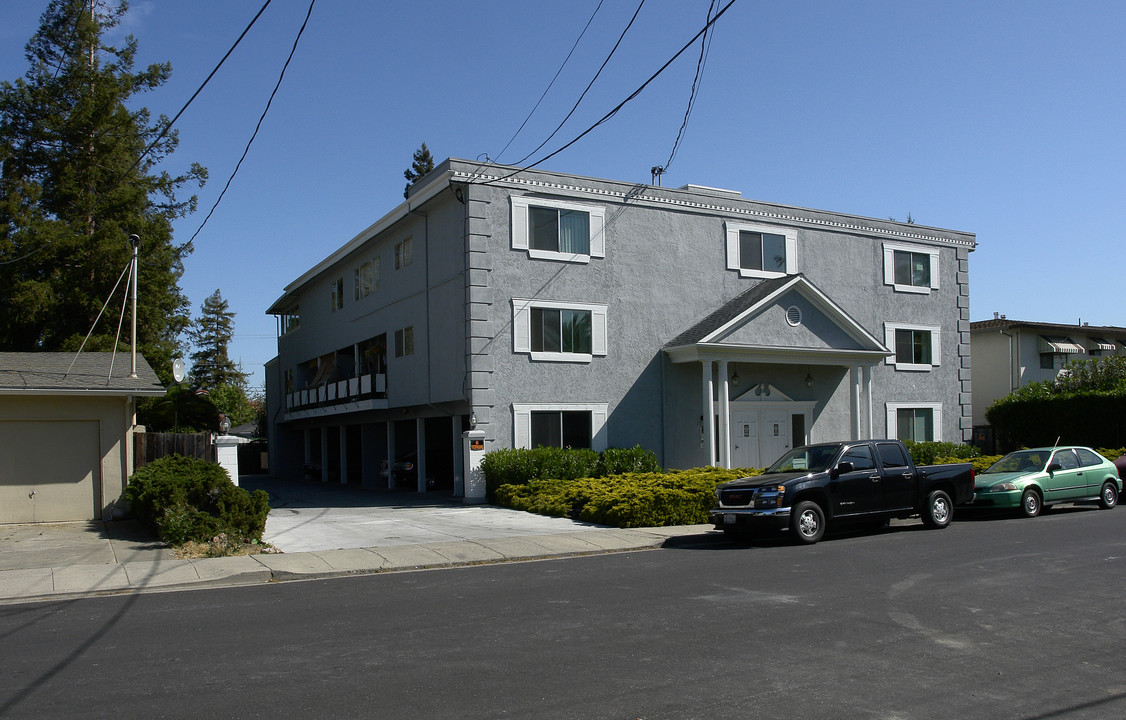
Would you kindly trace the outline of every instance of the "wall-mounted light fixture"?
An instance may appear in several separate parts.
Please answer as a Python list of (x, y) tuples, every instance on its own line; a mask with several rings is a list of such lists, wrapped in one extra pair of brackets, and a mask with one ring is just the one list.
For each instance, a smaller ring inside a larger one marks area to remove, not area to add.
[(812, 375), (808, 372), (807, 375), (805, 379), (805, 382), (807, 386), (807, 388), (811, 388), (812, 387), (813, 379)]
[(740, 378), (736, 370), (732, 375), (730, 381), (733, 386), (738, 386), (740, 383)]
[(471, 412), (469, 420), (469, 425), (471, 430), (475, 430), (477, 426), (478, 422), (475, 412)]

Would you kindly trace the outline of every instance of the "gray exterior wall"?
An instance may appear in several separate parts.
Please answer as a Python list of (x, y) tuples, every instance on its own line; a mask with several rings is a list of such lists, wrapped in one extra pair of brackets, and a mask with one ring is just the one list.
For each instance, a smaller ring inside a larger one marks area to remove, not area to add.
[[(701, 442), (702, 364), (673, 361), (664, 349), (670, 341), (760, 281), (727, 268), (725, 222), (754, 223), (796, 235), (794, 268), (882, 344), (887, 322), (940, 327), (941, 357), (929, 372), (905, 371), (881, 362), (871, 370), (872, 424), (876, 436), (896, 434), (886, 421), (886, 403), (942, 403), (941, 439), (964, 442), (970, 435), (968, 256), (976, 243), (972, 234), (744, 200), (736, 193), (696, 188), (678, 190), (534, 171), (510, 175), (505, 168), (449, 159), (416, 187), (410, 200), (287, 288), (271, 312), (300, 303), (301, 329), (280, 338), (276, 372), (267, 372), (267, 384), (280, 381), (287, 367), (385, 331), (391, 347), (395, 329), (414, 324), (415, 356), (388, 359), (386, 405), (365, 410), (370, 421), (404, 408), (408, 416), (473, 414), (491, 450), (515, 445), (514, 406), (574, 403), (606, 406), (605, 445), (617, 447), (641, 446), (655, 451), (667, 467), (699, 465), (709, 457)], [(585, 362), (540, 361), (513, 348), (513, 299), (606, 305), (608, 351)], [(605, 209), (605, 255), (583, 263), (531, 257), (526, 249), (513, 248), (513, 196), (572, 202)], [(814, 406), (809, 439), (839, 438), (851, 432), (850, 368), (842, 365), (733, 363), (728, 367), (748, 381), (729, 390), (733, 400), (762, 382), (793, 400)], [(765, 311), (755, 329), (734, 336), (739, 343), (810, 347), (850, 343), (838, 325), (797, 296)], [(938, 254), (938, 288), (924, 294), (898, 292), (884, 282), (884, 242), (907, 245)], [(358, 303), (352, 300), (352, 269), (368, 255), (381, 255), (381, 289)], [(403, 271), (393, 271), (392, 247), (408, 234), (414, 239), (414, 263)], [(330, 312), (330, 287), (337, 276), (345, 280), (345, 308)], [(786, 327), (783, 306), (799, 305), (807, 321), (797, 328)]]

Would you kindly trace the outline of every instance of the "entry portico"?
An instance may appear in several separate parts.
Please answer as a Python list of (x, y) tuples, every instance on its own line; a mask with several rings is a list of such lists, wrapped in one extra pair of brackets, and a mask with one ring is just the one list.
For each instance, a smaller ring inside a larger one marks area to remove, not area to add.
[[(846, 431), (833, 411), (834, 400), (847, 390), (847, 431), (853, 439), (873, 436), (872, 368), (893, 354), (874, 336), (807, 279), (799, 274), (766, 280), (730, 301), (665, 346), (664, 351), (673, 364), (700, 363), (701, 446), (706, 450), (706, 464), (727, 467), (764, 467), (793, 446), (810, 441), (821, 424), (833, 424), (823, 432), (838, 437)], [(818, 423), (825, 416), (833, 419)]]

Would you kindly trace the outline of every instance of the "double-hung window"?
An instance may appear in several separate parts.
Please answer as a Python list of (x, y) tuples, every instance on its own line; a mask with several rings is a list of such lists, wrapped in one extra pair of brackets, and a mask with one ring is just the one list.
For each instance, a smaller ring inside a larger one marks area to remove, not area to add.
[(354, 272), (354, 300), (358, 300), (371, 294), (378, 286), (379, 261), (378, 257), (361, 264)]
[(922, 294), (927, 294), (939, 288), (939, 253), (937, 249), (924, 246), (892, 243), (883, 243), (884, 259), (884, 284), (893, 286), (896, 292), (908, 292)]
[(590, 258), (605, 257), (605, 207), (563, 201), (520, 196), (511, 197), (512, 248), (516, 250), (526, 250), (531, 258), (589, 263)]
[(395, 331), (395, 357), (401, 357), (408, 356), (414, 354), (413, 330), (413, 326), (409, 326)]
[(530, 354), (533, 360), (572, 362), (590, 362), (594, 356), (603, 356), (607, 354), (607, 306), (602, 304), (564, 302), (522, 299), (513, 299), (513, 352)]
[(331, 303), (330, 308), (332, 312), (334, 312), (343, 308), (344, 286), (343, 278), (338, 278), (333, 283), (331, 289)]
[(394, 266), (395, 270), (401, 269), (412, 263), (413, 259), (413, 241), (412, 237), (408, 237), (394, 245)]
[(605, 403), (553, 403), (549, 404), (513, 403), (513, 428), (514, 448), (554, 447), (589, 448), (598, 452), (607, 448), (606, 424), (609, 406)]
[(739, 271), (740, 277), (755, 278), (771, 278), (797, 273), (797, 235), (795, 230), (778, 227), (732, 222), (725, 222), (727, 269)]
[(886, 362), (899, 370), (928, 371), (940, 364), (941, 349), (940, 344), (940, 328), (936, 326), (913, 325), (896, 323), (885, 323), (885, 336), (887, 347), (895, 353)]
[(942, 403), (887, 403), (887, 433), (898, 440), (920, 442), (941, 441)]

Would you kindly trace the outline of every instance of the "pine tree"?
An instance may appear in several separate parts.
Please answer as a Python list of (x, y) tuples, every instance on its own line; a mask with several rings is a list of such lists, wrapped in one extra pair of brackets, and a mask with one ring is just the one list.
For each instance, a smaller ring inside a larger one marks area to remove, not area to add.
[[(138, 321), (138, 348), (167, 383), (171, 358), (178, 352), (180, 334), (189, 323), (188, 304), (178, 284), (190, 245), (173, 243), (171, 221), (195, 210), (196, 197), (181, 202), (175, 195), (184, 184), (206, 180), (206, 170), (195, 163), (179, 176), (154, 169), (174, 151), (178, 141), (175, 131), (162, 135), (168, 121), (163, 115), (154, 123), (147, 108), (133, 109), (136, 95), (159, 87), (170, 77), (170, 64), (154, 64), (138, 72), (133, 71), (137, 42), (129, 35), (118, 48), (102, 42), (103, 35), (119, 23), (127, 8), (125, 1), (110, 9), (95, 0), (52, 0), (41, 18), (40, 28), (24, 48), (30, 67), (24, 78), (0, 83), (0, 348), (8, 351), (77, 350), (130, 259), (130, 233), (141, 237)], [(109, 304), (86, 349), (112, 349), (123, 306), (119, 300)]]
[(193, 363), (191, 374), (194, 383), (205, 389), (230, 386), (245, 390), (247, 375), (228, 357), (228, 348), (234, 332), (234, 314), (218, 289), (211, 295), (200, 306), (201, 315), (193, 322), (188, 334), (197, 350), (191, 356)]
[(413, 161), (411, 166), (408, 170), (404, 171), (404, 176), (408, 182), (404, 190), (404, 198), (408, 197), (410, 189), (415, 183), (428, 173), (434, 169), (434, 161), (425, 143), (422, 143), (421, 147), (413, 155)]

